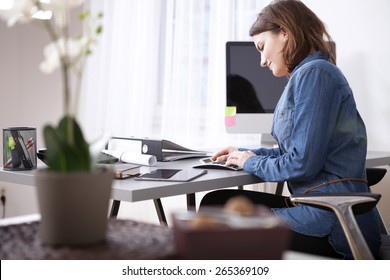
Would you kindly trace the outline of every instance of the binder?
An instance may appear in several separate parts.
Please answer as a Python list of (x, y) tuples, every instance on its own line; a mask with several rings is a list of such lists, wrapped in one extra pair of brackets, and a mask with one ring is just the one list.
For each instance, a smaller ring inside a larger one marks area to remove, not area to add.
[(170, 141), (162, 139), (139, 138), (133, 137), (128, 138), (124, 137), (111, 137), (109, 141), (107, 146), (107, 150), (117, 150), (145, 154), (152, 155), (156, 156), (157, 160), (162, 162), (179, 160), (182, 159), (198, 157), (205, 157), (208, 153), (205, 151), (199, 151), (190, 149), (182, 146)]

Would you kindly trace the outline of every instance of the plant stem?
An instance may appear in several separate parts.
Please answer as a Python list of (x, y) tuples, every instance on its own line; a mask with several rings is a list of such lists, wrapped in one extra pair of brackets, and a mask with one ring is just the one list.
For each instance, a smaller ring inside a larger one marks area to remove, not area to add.
[[(69, 22), (66, 13), (62, 13), (60, 21), (61, 20), (63, 24), (59, 29), (58, 34), (53, 26), (53, 22), (48, 20), (44, 20), (44, 25), (52, 41), (55, 45), (60, 59), (61, 67), (62, 82), (64, 105), (63, 109), (64, 111), (65, 117), (71, 117), (70, 104), (71, 100), (70, 87), (70, 80), (69, 73), (70, 63), (68, 55), (68, 27), (67, 23)], [(67, 124), (66, 142), (70, 145), (74, 145), (74, 129), (72, 121), (68, 121)], [(64, 50), (62, 51), (59, 43), (59, 39), (61, 34), (63, 35), (64, 45)], [(38, 7), (41, 6), (37, 3)]]
[[(69, 46), (68, 44), (69, 34), (68, 30), (69, 14), (63, 12), (61, 16), (63, 21), (62, 32), (64, 39), (64, 52), (61, 56), (63, 80), (63, 85), (65, 105), (65, 115), (70, 118), (72, 117), (70, 107), (71, 101), (70, 82), (70, 78), (69, 74), (71, 65), (71, 62), (69, 56)], [(73, 121), (69, 119), (67, 123), (67, 143), (72, 146), (76, 145), (75, 144), (74, 125)]]

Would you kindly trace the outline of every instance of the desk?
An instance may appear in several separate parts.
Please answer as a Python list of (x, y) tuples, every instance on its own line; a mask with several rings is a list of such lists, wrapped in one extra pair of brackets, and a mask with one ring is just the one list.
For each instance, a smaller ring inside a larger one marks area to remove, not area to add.
[[(187, 203), (189, 207), (195, 206), (194, 194), (198, 192), (209, 191), (217, 189), (254, 184), (263, 182), (260, 178), (242, 171), (234, 171), (209, 169), (207, 174), (189, 182), (163, 182), (141, 181), (135, 181), (134, 179), (116, 180), (114, 182), (111, 196), (115, 203), (114, 204), (111, 212), (111, 216), (115, 216), (118, 210), (119, 205), (119, 201), (134, 202), (152, 199), (155, 203), (156, 208), (158, 212), (161, 205), (160, 198), (186, 194), (187, 196)], [(0, 170), (0, 181), (34, 186), (34, 171), (4, 171), (2, 167)], [(193, 165), (198, 164), (198, 159), (188, 159), (171, 162), (158, 162), (156, 166), (152, 167), (142, 167), (140, 172), (145, 172), (157, 168), (168, 168), (179, 169), (192, 168)], [(366, 167), (372, 167), (386, 165), (390, 165), (390, 152), (368, 151), (367, 156)], [(158, 213), (160, 222), (166, 218), (163, 213)]]
[[(133, 202), (178, 195), (211, 190), (228, 187), (251, 184), (262, 182), (260, 178), (242, 171), (215, 170), (209, 169), (207, 174), (189, 182), (170, 182), (148, 181), (137, 181), (131, 178), (122, 180), (114, 180), (112, 198), (123, 201)], [(6, 171), (0, 168), (0, 181), (33, 186), (34, 184), (34, 170), (24, 171)], [(141, 172), (144, 173), (157, 168), (164, 168), (181, 169), (192, 168), (192, 166), (199, 163), (197, 159), (187, 159), (170, 162), (158, 162), (154, 167), (141, 166)], [(42, 163), (38, 168), (45, 166)]]
[[(195, 208), (195, 193), (223, 188), (247, 185), (263, 182), (259, 177), (247, 173), (243, 171), (237, 171), (209, 169), (207, 174), (188, 182), (160, 182), (128, 180), (116, 180), (113, 185), (112, 196), (113, 200), (110, 216), (113, 217), (117, 215), (119, 209), (120, 201), (134, 202), (153, 199), (159, 220), (161, 224), (167, 224), (160, 198), (186, 194), (187, 200), (187, 209)], [(169, 162), (158, 162), (156, 166), (152, 167), (142, 167), (141, 172), (146, 172), (152, 169), (157, 168), (188, 169), (199, 163), (199, 159), (188, 159)]]
[[(133, 202), (153, 199), (155, 205), (160, 223), (166, 224), (166, 220), (160, 198), (186, 194), (188, 207), (190, 208), (195, 206), (195, 193), (205, 191), (229, 187), (248, 185), (263, 182), (260, 178), (242, 171), (216, 170), (210, 169), (207, 174), (188, 182), (170, 182), (148, 181), (137, 181), (132, 178), (121, 180), (114, 180), (111, 197), (114, 201), (111, 210), (110, 216), (115, 217), (118, 213), (120, 201)], [(4, 171), (1, 167), (0, 174), (0, 181), (34, 186), (34, 170), (28, 171)], [(141, 172), (144, 173), (157, 168), (187, 169), (199, 163), (198, 159), (188, 159), (170, 162), (158, 162), (156, 166), (151, 167), (141, 166)], [(44, 167), (44, 163), (40, 163), (37, 168)]]
[(390, 152), (376, 151), (369, 151), (367, 152), (366, 161), (366, 167), (374, 167), (381, 166), (390, 165)]

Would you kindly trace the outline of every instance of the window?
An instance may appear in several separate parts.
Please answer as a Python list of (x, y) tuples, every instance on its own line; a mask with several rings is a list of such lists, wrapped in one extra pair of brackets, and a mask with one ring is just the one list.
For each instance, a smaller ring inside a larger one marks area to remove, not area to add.
[(151, 0), (115, 1), (92, 2), (92, 9), (104, 9), (104, 33), (88, 64), (80, 110), (80, 119), (90, 140), (105, 134), (127, 137), (132, 136), (168, 139), (190, 147), (218, 147), (229, 144), (258, 141), (259, 135), (245, 136), (226, 134), (224, 124), (225, 93), (226, 89), (225, 66), (225, 42), (233, 40), (250, 40), (248, 32), (252, 22), (265, 3), (258, 0), (241, 1), (237, 0), (190, 0), (186, 1), (174, 0), (155, 1)]

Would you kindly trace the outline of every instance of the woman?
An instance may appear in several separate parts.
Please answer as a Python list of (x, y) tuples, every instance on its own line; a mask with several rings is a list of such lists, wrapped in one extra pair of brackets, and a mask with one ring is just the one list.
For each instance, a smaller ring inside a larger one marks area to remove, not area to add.
[[(290, 0), (282, 0), (273, 2), (262, 10), (250, 31), (256, 47), (261, 54), (261, 67), (268, 67), (276, 77), (287, 76), (289, 80), (275, 110), (271, 135), (278, 141), (278, 148), (238, 149), (231, 147), (225, 148), (213, 155), (212, 160), (225, 161), (227, 165), (236, 165), (268, 182), (287, 181), (290, 193), (321, 192), (368, 192), (365, 170), (365, 164), (367, 140), (365, 126), (357, 110), (352, 91), (341, 71), (336, 67), (331, 38), (320, 19), (300, 1)], [(249, 191), (221, 190), (206, 194), (200, 205), (222, 204), (231, 197), (237, 195), (246, 195), (255, 202), (267, 205), (279, 216), (285, 220), (294, 233), (292, 244), (290, 249), (338, 258), (353, 258), (340, 225), (333, 213), (304, 205), (292, 206), (287, 197)], [(373, 255), (377, 252), (380, 242), (378, 218), (375, 210), (356, 217)]]

